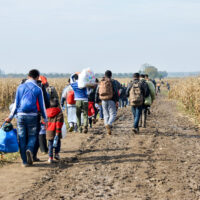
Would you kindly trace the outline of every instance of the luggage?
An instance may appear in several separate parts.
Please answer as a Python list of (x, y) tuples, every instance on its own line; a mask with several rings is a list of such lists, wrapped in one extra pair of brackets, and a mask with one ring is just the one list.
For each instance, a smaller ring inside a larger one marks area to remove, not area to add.
[(113, 89), (112, 80), (108, 78), (103, 78), (100, 83), (99, 86), (99, 96), (101, 100), (110, 100), (113, 98), (114, 92), (113, 94)]
[(140, 86), (140, 82), (136, 82), (138, 83), (133, 83), (133, 84), (131, 88), (129, 97), (130, 103), (131, 106), (135, 106), (137, 107), (142, 105), (143, 104), (143, 100), (144, 100), (142, 92)]
[(12, 124), (9, 123), (5, 125), (5, 123), (4, 123), (1, 128), (0, 131), (0, 152), (9, 153), (13, 153), (18, 152), (19, 149), (17, 137), (17, 133), (16, 129), (13, 129)]

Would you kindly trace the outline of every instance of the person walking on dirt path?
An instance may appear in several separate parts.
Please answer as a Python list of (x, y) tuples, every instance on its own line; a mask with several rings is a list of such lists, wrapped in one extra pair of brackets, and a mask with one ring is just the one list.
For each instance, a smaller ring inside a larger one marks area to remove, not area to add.
[[(37, 155), (39, 148), (42, 153), (47, 154), (48, 152), (46, 137), (45, 125), (44, 121), (42, 124), (41, 119), (41, 114), (39, 109), (38, 108), (39, 114), (38, 112), (38, 117), (37, 138), (34, 148), (33, 153), (33, 161), (35, 162), (39, 162), (40, 160), (37, 156)], [(46, 109), (50, 107), (50, 101), (49, 96), (46, 89), (49, 85), (48, 86), (47, 78), (43, 76), (40, 76), (38, 82), (37, 80), (37, 85), (42, 89), (45, 105), (45, 107)], [(37, 103), (37, 107), (39, 108), (38, 101)]]
[(76, 103), (74, 95), (74, 92), (70, 84), (70, 78), (68, 81), (69, 85), (67, 85), (64, 89), (62, 93), (61, 100), (61, 105), (64, 111), (65, 107), (65, 101), (66, 103), (67, 120), (68, 122), (69, 127), (68, 131), (70, 132), (75, 131), (76, 133), (77, 129), (77, 125), (76, 108)]
[(9, 117), (4, 120), (7, 122), (11, 122), (13, 118), (14, 115), (17, 115), (17, 122), (19, 141), (20, 154), (23, 162), (22, 166), (26, 167), (26, 166), (34, 164), (33, 163), (33, 152), (36, 141), (37, 140), (38, 115), (39, 114), (37, 106), (37, 101), (39, 106), (41, 114), (44, 119), (45, 123), (47, 123), (47, 118), (44, 100), (42, 89), (38, 86), (37, 81), (39, 78), (40, 74), (38, 70), (32, 69), (34, 70), (29, 71), (28, 78), (28, 79), (25, 83), (20, 85), (17, 89), (14, 107), (13, 108), (11, 113)]
[[(47, 109), (48, 123), (46, 131), (46, 137), (48, 141), (49, 155), (48, 163), (49, 161), (50, 165), (53, 161), (53, 157), (57, 160), (60, 160), (59, 152), (60, 152), (61, 145), (62, 131), (61, 133), (64, 120), (64, 117), (59, 105), (59, 100), (56, 98), (51, 98), (50, 101), (50, 108)], [(55, 152), (54, 157), (53, 155), (53, 149), (55, 149)]]
[(142, 110), (140, 118), (140, 126), (144, 128), (146, 128), (146, 122), (148, 109), (150, 106), (152, 102), (150, 101), (152, 101), (151, 98), (150, 89), (148, 84), (145, 78), (145, 76), (146, 75), (142, 74), (140, 76), (140, 82), (141, 82), (143, 87), (145, 91), (144, 98), (144, 102), (142, 108)]
[(96, 92), (96, 99), (98, 99), (98, 98), (102, 101), (102, 105), (104, 117), (104, 123), (108, 134), (111, 135), (112, 129), (112, 123), (115, 121), (117, 113), (116, 109), (116, 105), (119, 100), (118, 90), (117, 88), (116, 81), (114, 80), (112, 80), (112, 72), (109, 70), (108, 69), (105, 73), (105, 77), (101, 80)]
[[(82, 133), (82, 130), (85, 133), (89, 132), (88, 131), (88, 99), (87, 88), (79, 88), (78, 85), (78, 75), (76, 74), (72, 74), (70, 79), (70, 83), (72, 88), (74, 91), (75, 98), (76, 104), (76, 112), (78, 128), (80, 133)], [(84, 129), (82, 128), (81, 119), (81, 115), (83, 112), (84, 125)]]
[(156, 89), (154, 84), (152, 80), (150, 79), (149, 78), (148, 74), (145, 74), (145, 79), (149, 87), (150, 93), (150, 97), (146, 97), (149, 98), (150, 98), (149, 103), (147, 103), (148, 107), (147, 108), (147, 112), (150, 116), (150, 109), (151, 105), (155, 99), (156, 95)]
[(138, 123), (139, 125), (140, 116), (142, 111), (142, 107), (144, 102), (145, 93), (145, 89), (141, 82), (140, 83), (139, 77), (140, 77), (139, 73), (134, 73), (133, 76), (133, 81), (128, 85), (126, 93), (127, 97), (129, 97), (129, 99), (132, 111), (134, 118), (133, 132), (136, 134), (140, 133), (139, 132), (139, 128)]

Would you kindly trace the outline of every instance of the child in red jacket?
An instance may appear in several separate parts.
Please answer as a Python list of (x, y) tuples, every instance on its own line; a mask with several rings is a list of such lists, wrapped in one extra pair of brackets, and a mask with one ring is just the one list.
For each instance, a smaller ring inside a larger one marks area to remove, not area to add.
[(53, 162), (53, 150), (55, 147), (55, 153), (54, 158), (57, 160), (61, 159), (60, 158), (59, 154), (61, 145), (62, 132), (61, 132), (64, 120), (63, 114), (60, 108), (59, 109), (59, 104), (57, 99), (54, 99), (50, 100), (50, 108), (49, 108), (46, 110), (48, 119), (48, 124), (46, 132), (46, 137), (48, 141), (49, 154), (49, 158), (48, 162), (51, 163)]

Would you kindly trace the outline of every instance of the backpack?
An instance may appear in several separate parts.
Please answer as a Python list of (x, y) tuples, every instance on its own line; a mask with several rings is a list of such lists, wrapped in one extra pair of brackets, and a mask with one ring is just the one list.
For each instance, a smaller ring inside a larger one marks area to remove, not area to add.
[(141, 83), (139, 82), (135, 83), (133, 83), (131, 88), (129, 98), (131, 107), (132, 106), (141, 106), (143, 103), (143, 98), (144, 100), (143, 96), (140, 86)]
[(76, 103), (76, 101), (74, 99), (74, 91), (72, 90), (73, 91), (69, 91), (67, 94), (67, 104), (71, 104), (72, 105)]
[(101, 100), (111, 100), (113, 98), (114, 94), (113, 89), (112, 80), (108, 78), (103, 78), (105, 79), (102, 79), (99, 85), (99, 95)]
[(144, 96), (145, 98), (149, 96), (150, 94), (150, 90), (148, 84), (145, 80), (142, 80), (141, 82), (143, 86), (144, 90)]
[(46, 88), (46, 89), (48, 96), (49, 100), (54, 99), (59, 99), (57, 92), (55, 88), (56, 87), (50, 86)]
[(32, 112), (37, 104), (37, 98), (34, 94), (32, 90), (33, 89), (29, 87), (28, 84), (25, 84), (28, 89), (29, 90), (26, 90), (22, 97), (20, 106), (23, 112), (28, 113)]

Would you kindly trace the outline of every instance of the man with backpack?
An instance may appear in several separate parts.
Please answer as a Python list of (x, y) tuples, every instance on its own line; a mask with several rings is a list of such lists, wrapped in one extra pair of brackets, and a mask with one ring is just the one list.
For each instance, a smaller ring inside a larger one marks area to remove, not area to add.
[(118, 90), (116, 84), (115, 80), (112, 80), (112, 72), (108, 70), (105, 73), (105, 77), (102, 79), (97, 88), (96, 95), (96, 101), (97, 103), (99, 98), (102, 102), (102, 105), (104, 117), (104, 123), (108, 134), (111, 135), (112, 129), (112, 123), (115, 121), (117, 113), (116, 112), (116, 104), (119, 100)]
[(44, 119), (45, 123), (47, 123), (47, 119), (45, 105), (42, 90), (37, 84), (37, 80), (39, 79), (40, 74), (38, 70), (34, 69), (30, 71), (28, 75), (28, 79), (25, 83), (20, 85), (17, 89), (16, 95), (15, 102), (14, 106), (10, 115), (7, 119), (5, 119), (6, 122), (10, 122), (13, 118), (13, 116), (17, 114), (17, 122), (19, 141), (19, 145), (21, 157), (23, 162), (22, 166), (26, 167), (28, 165), (32, 165), (33, 163), (33, 152), (36, 140), (37, 140), (38, 115), (37, 101), (39, 106), (41, 114)]
[(137, 134), (139, 133), (139, 129), (138, 124), (139, 124), (140, 116), (142, 111), (142, 107), (144, 102), (145, 94), (145, 90), (144, 85), (140, 82), (139, 77), (140, 77), (139, 73), (134, 73), (133, 76), (133, 80), (128, 86), (126, 92), (127, 97), (129, 97), (129, 99), (132, 111), (134, 118), (134, 122), (133, 131), (136, 135)]
[(140, 120), (141, 124), (140, 122), (141, 127), (146, 128), (146, 122), (147, 116), (147, 112), (152, 102), (152, 98), (153, 98), (150, 91), (150, 86), (151, 88), (150, 82), (149, 85), (145, 78), (145, 76), (146, 75), (142, 74), (140, 76), (140, 81), (142, 84), (145, 91), (144, 98), (144, 103), (142, 109)]

